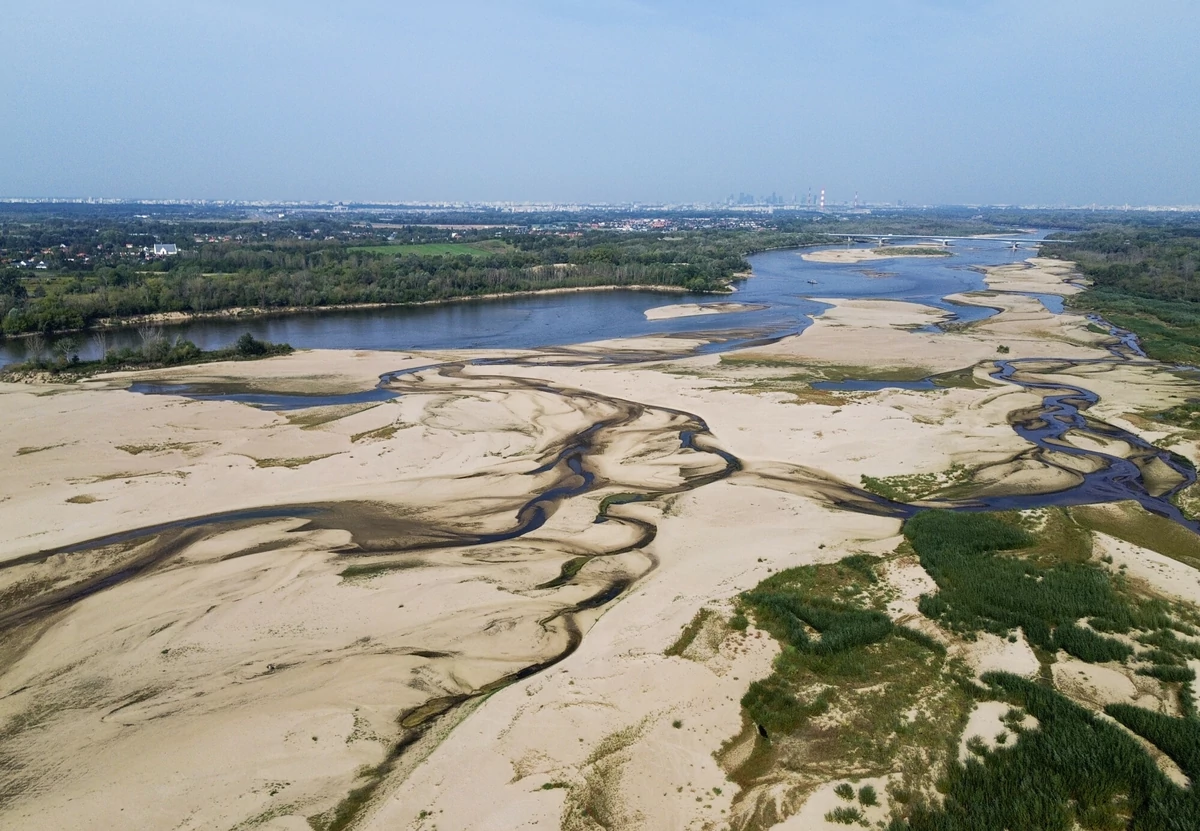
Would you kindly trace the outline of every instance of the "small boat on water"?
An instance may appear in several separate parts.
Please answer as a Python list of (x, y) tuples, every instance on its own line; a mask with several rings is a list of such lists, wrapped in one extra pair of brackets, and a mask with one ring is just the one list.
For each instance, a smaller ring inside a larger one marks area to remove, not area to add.
[(810, 284), (816, 285), (819, 282), (816, 280), (809, 279), (811, 280), (806, 281)]

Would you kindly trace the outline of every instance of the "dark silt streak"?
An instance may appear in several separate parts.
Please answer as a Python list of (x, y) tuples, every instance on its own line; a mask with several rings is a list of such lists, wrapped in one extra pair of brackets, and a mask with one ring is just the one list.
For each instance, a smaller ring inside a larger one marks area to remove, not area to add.
[(373, 403), (389, 400), (396, 397), (397, 393), (381, 386), (366, 390), (343, 394), (324, 395), (320, 394), (274, 393), (249, 391), (232, 392), (221, 384), (186, 384), (136, 382), (127, 387), (130, 392), (153, 395), (160, 394), (174, 395), (195, 400), (228, 401), (250, 405), (268, 411), (286, 411), (313, 407)]
[[(610, 407), (617, 414), (593, 424), (563, 441), (561, 448), (525, 475), (558, 474), (551, 485), (535, 494), (517, 509), (513, 526), (500, 532), (473, 534), (437, 529), (410, 537), (402, 547), (406, 551), (486, 545), (514, 540), (542, 528), (561, 502), (606, 485), (586, 463), (599, 435), (608, 429), (629, 424), (650, 408), (660, 410), (685, 421), (678, 429), (681, 448), (716, 455), (725, 463), (717, 473), (688, 479), (677, 488), (657, 494), (693, 489), (727, 476), (741, 468), (736, 458), (709, 441), (704, 448), (695, 442), (698, 435), (708, 436), (708, 425), (698, 416), (670, 408), (651, 408), (638, 403), (575, 390), (560, 390), (540, 380), (510, 376), (462, 375), (466, 365), (522, 364), (523, 357), (507, 361), (494, 359), (427, 365), (384, 374), (377, 387), (394, 395), (403, 393), (406, 382), (416, 391), (423, 387), (417, 376), (426, 373), (481, 384), (482, 388), (535, 390), (553, 395), (584, 396), (592, 402)], [(0, 616), (0, 630), (24, 623), (143, 574), (175, 552), (175, 547), (157, 544), (163, 536), (195, 529), (212, 534), (249, 522), (290, 518), (305, 519), (323, 526), (345, 525), (357, 540), (351, 512), (337, 512), (332, 505), (287, 505), (261, 507), (200, 516), (137, 528), (31, 554), (0, 564), (0, 570), (38, 563), (57, 555), (78, 553), (116, 545), (136, 546), (152, 542), (149, 554), (139, 556), (97, 576), (56, 593), (22, 605)], [(310, 396), (272, 395), (272, 406), (287, 409), (299, 398), (309, 407)], [(246, 394), (237, 392), (226, 395), (205, 391), (206, 400), (243, 400)], [(148, 394), (176, 394), (171, 385), (158, 385), (142, 391)], [(344, 396), (325, 396), (322, 406), (344, 403)], [(596, 358), (582, 355), (580, 360), (591, 364)]]

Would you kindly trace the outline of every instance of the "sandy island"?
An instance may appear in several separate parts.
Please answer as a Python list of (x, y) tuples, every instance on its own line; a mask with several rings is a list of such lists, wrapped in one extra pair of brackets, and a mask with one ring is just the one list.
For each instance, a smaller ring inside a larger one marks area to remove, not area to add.
[[(1041, 397), (987, 377), (1001, 344), (1009, 357), (1110, 358), (1107, 339), (1074, 314), (1052, 315), (1031, 297), (986, 292), (958, 299), (1002, 309), (995, 317), (942, 334), (913, 329), (945, 318), (941, 310), (892, 301), (838, 300), (802, 334), (762, 348), (668, 361), (689, 343), (656, 338), (558, 350), (419, 354), (311, 350), (264, 361), (110, 375), (71, 385), (0, 384), (0, 527), (0, 712), (4, 826), (59, 828), (309, 828), (307, 817), (329, 818), (355, 788), (370, 786), (357, 827), (473, 829), (559, 826), (602, 796), (618, 821), (648, 828), (717, 827), (769, 800), (786, 828), (822, 828), (834, 785), (781, 778), (773, 792), (740, 795), (714, 754), (743, 728), (739, 700), (751, 680), (767, 675), (779, 646), (760, 632), (705, 634), (678, 657), (663, 654), (701, 608), (728, 617), (731, 598), (782, 568), (896, 549), (900, 519), (845, 510), (862, 475), (938, 474), (956, 463), (978, 468), (985, 484), (1050, 490), (1072, 474), (1034, 459), (1008, 419)], [(194, 382), (305, 394), (369, 389), (383, 372), (436, 365), (393, 382), (400, 396), (385, 402), (270, 412), (236, 403), (128, 393), (131, 380)], [(1146, 362), (1069, 369), (1073, 382), (1104, 390), (1094, 414), (1142, 430), (1132, 412), (1197, 395), (1197, 386)], [(803, 379), (928, 374), (961, 370), (963, 383), (945, 390), (834, 394), (815, 391)], [(1039, 667), (1027, 644), (989, 636), (960, 648), (966, 665), (1035, 675)], [(930, 579), (915, 561), (888, 570), (895, 619), (912, 623)], [(1195, 573), (1172, 560), (1144, 558), (1132, 575), (1200, 600)], [(133, 529), (245, 508), (265, 510), (214, 524), (155, 530), (73, 551), (60, 548)], [(564, 459), (575, 451), (595, 479), (579, 496), (539, 502), (546, 522), (508, 540), (540, 494), (586, 487)], [(993, 288), (1066, 286), (1059, 262), (991, 275)], [(1142, 695), (1130, 682), (1094, 674), (1086, 693), (1104, 702)], [(1137, 546), (1109, 540), (1106, 551), (1133, 564)], [(618, 367), (602, 359), (615, 345), (641, 362)], [(993, 732), (994, 714), (982, 708), (970, 725)], [(1198, 461), (1196, 443), (1179, 438), (1172, 449)], [(471, 367), (462, 361), (487, 356), (508, 361)], [(1062, 363), (1028, 370), (1054, 377)], [(80, 590), (118, 573), (102, 591)], [(689, 429), (698, 435), (694, 449), (680, 444)], [(644, 501), (604, 503), (622, 493)], [(741, 460), (733, 471), (717, 449)], [(389, 767), (397, 743), (411, 742)]]
[(887, 259), (904, 258), (935, 258), (949, 256), (950, 251), (940, 251), (933, 246), (897, 246), (893, 252), (885, 248), (827, 248), (806, 252), (800, 255), (804, 260), (812, 262), (838, 264), (848, 264)]
[(740, 312), (757, 311), (768, 307), (761, 304), (749, 304), (730, 302), (717, 303), (695, 304), (696, 303), (670, 305), (652, 308), (644, 312), (645, 317), (649, 320), (671, 319), (694, 316), (724, 314)]

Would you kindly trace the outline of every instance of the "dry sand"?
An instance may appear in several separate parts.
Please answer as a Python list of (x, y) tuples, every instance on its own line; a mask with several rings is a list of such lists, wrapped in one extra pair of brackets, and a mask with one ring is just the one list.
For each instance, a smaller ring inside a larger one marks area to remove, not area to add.
[(1082, 291), (1087, 283), (1079, 274), (1073, 263), (1052, 258), (1034, 257), (1018, 263), (986, 269), (985, 283), (993, 290), (1011, 292), (1028, 292), (1046, 294), (1071, 295)]
[[(813, 262), (839, 264), (849, 264), (902, 257), (933, 258), (948, 256), (950, 252), (944, 253), (912, 253), (890, 252), (883, 249), (859, 248), (826, 248), (800, 254), (804, 260)], [(935, 246), (903, 246), (903, 248), (920, 248), (931, 249)]]
[[(802, 335), (738, 354), (662, 362), (695, 347), (695, 340), (658, 338), (509, 354), (518, 363), (428, 371), (400, 382), (401, 397), (383, 403), (271, 413), (234, 403), (129, 394), (122, 388), (138, 377), (314, 393), (368, 389), (383, 372), (466, 358), (467, 354), (304, 352), (276, 359), (99, 378), (82, 384), (1, 386), (0, 472), (0, 615), (9, 627), (0, 650), (0, 826), (300, 829), (373, 777), (368, 772), (424, 713), (458, 705), (424, 734), (380, 784), (360, 827), (481, 829), (555, 826), (599, 805), (632, 828), (721, 827), (737, 794), (713, 754), (742, 728), (738, 701), (751, 680), (767, 675), (779, 646), (761, 632), (726, 630), (731, 598), (778, 569), (896, 547), (899, 520), (836, 509), (861, 477), (943, 472), (953, 464), (989, 465), (1037, 488), (1056, 482), (1044, 464), (1011, 469), (1011, 459), (1029, 448), (1008, 425), (1008, 414), (1037, 404), (1039, 397), (986, 376), (1001, 343), (1013, 356), (1106, 358), (1105, 341), (1074, 315), (1051, 315), (1029, 297), (999, 294), (962, 299), (1004, 309), (990, 320), (943, 334), (911, 331), (944, 315), (909, 303), (839, 300)], [(813, 397), (791, 375), (860, 368), (944, 372), (975, 367), (973, 387)], [(41, 557), (39, 552), (138, 527), (231, 510), (271, 506), (316, 506), (318, 514), (271, 516), (163, 533), (138, 544)], [(548, 507), (547, 523), (515, 540), (465, 543), (511, 529), (534, 494), (580, 483), (559, 457), (597, 422), (585, 460), (599, 487)], [(1063, 379), (1103, 385), (1107, 412), (1127, 413), (1184, 390), (1171, 378), (1136, 368)], [(1028, 644), (984, 637), (964, 657), (976, 670), (1037, 671)], [(911, 558), (888, 569), (894, 618), (912, 622), (929, 578)], [(50, 603), (79, 582), (113, 573), (124, 563), (145, 569), (83, 599)], [(821, 828), (832, 790), (822, 786), (783, 827)], [(1112, 555), (1148, 562), (1145, 580), (1180, 581), (1165, 563), (1104, 540)], [(663, 654), (701, 608), (710, 620), (681, 657)], [(609, 521), (596, 523), (601, 497), (629, 492), (661, 497), (608, 508)], [(691, 412), (712, 430), (695, 451), (680, 447)], [(742, 459), (743, 470), (718, 481), (725, 462), (705, 446), (718, 446)], [(628, 583), (619, 601), (586, 609), (589, 597)], [(599, 359), (614, 351), (647, 363), (615, 368)], [(573, 579), (556, 583), (565, 563), (589, 557)], [(517, 681), (512, 674), (568, 653), (560, 662)], [(1155, 390), (1129, 389), (1140, 378), (1157, 378)], [(340, 577), (347, 565), (387, 567)]]
[(731, 302), (698, 304), (693, 303), (662, 306), (646, 310), (643, 315), (649, 320), (673, 319), (685, 317), (711, 315), (760, 310), (767, 307), (760, 304), (747, 304)]
[[(1002, 314), (945, 333), (916, 330), (920, 327), (944, 321), (947, 316), (941, 309), (887, 300), (846, 300), (814, 298), (832, 304), (803, 334), (765, 347), (739, 351), (738, 360), (764, 360), (798, 364), (866, 367), (876, 372), (895, 367), (928, 369), (931, 373), (950, 371), (1000, 357), (1014, 358), (1041, 357), (1050, 351), (1056, 358), (1079, 359), (1112, 357), (1102, 346), (1111, 338), (1087, 330), (1087, 320), (1077, 315), (1052, 315), (1038, 300), (1024, 296), (993, 293), (952, 294), (947, 300), (1000, 309)], [(996, 350), (1003, 345), (1010, 350), (1002, 355)]]

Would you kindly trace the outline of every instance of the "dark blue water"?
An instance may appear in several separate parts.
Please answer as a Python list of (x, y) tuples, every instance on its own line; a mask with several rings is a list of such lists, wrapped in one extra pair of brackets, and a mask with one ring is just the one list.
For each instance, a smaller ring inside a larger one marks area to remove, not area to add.
[(947, 295), (987, 289), (978, 267), (1006, 264), (1024, 259), (1030, 252), (1014, 252), (999, 243), (972, 242), (951, 249), (954, 256), (934, 258), (901, 257), (850, 264), (811, 263), (802, 259), (801, 252), (786, 250), (759, 254), (750, 258), (755, 275), (735, 299), (761, 303), (778, 301), (775, 292), (780, 290), (805, 297), (885, 299), (921, 303), (951, 312), (958, 321), (980, 320), (996, 314), (997, 310), (978, 306), (957, 304), (946, 300)]
[(1064, 299), (1062, 296), (1050, 294), (1029, 294), (1040, 301), (1045, 308), (1053, 314), (1062, 314), (1064, 310)]
[[(163, 327), (166, 337), (189, 339), (205, 350), (231, 345), (244, 331), (264, 340), (289, 343), (297, 348), (368, 349), (531, 348), (572, 344), (605, 339), (697, 331), (758, 329), (765, 337), (801, 332), (825, 306), (810, 297), (875, 298), (920, 302), (953, 312), (958, 320), (977, 320), (995, 313), (987, 308), (951, 304), (943, 299), (948, 294), (985, 289), (981, 274), (972, 268), (1021, 261), (1031, 252), (1014, 252), (998, 242), (972, 241), (952, 247), (952, 258), (895, 258), (850, 265), (809, 263), (795, 249), (769, 252), (750, 257), (754, 276), (739, 283), (733, 296), (621, 291), (577, 292), (458, 302), (426, 306), (316, 312), (241, 320), (205, 320)], [(721, 299), (768, 305), (767, 310), (648, 322), (644, 311), (667, 304), (713, 302)], [(18, 339), (0, 343), (0, 365), (27, 359), (27, 341)], [(107, 348), (138, 346), (142, 341), (136, 330), (108, 331)], [(81, 359), (99, 358), (97, 343), (90, 336), (76, 336)]]

